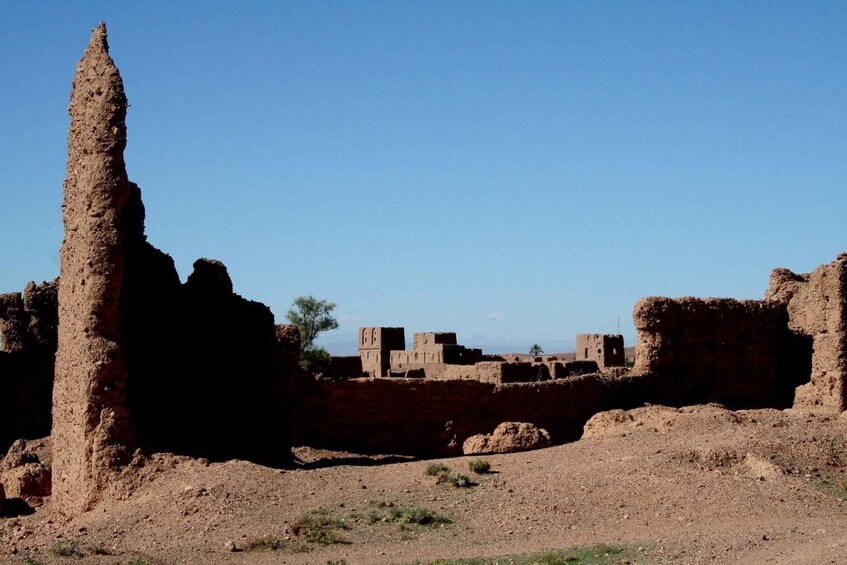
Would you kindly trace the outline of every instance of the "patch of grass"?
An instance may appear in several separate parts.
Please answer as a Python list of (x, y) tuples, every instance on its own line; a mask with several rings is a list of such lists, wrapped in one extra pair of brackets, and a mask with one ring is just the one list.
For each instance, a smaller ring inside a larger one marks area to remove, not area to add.
[(28, 555), (24, 557), (24, 562), (23, 560), (24, 565), (42, 565), (41, 562), (37, 561), (36, 559), (29, 555)]
[(304, 553), (308, 552), (312, 549), (307, 542), (300, 540), (295, 540), (291, 545), (291, 550), (295, 553)]
[(111, 552), (107, 549), (101, 546), (92, 546), (87, 549), (94, 555), (102, 556), (111, 555)]
[(365, 523), (363, 524), (371, 525), (381, 520), (382, 518), (379, 512), (375, 510), (371, 510), (366, 513), (358, 512), (352, 512), (349, 517), (356, 522)]
[(296, 535), (311, 543), (317, 543), (325, 545), (350, 543), (341, 536), (335, 531), (339, 529), (350, 529), (343, 520), (335, 518), (325, 509), (319, 508), (314, 510), (309, 511), (302, 516), (292, 525), (292, 529)]
[(603, 544), (589, 547), (575, 548), (567, 550), (532, 554), (499, 556), (494, 558), (472, 558), (448, 560), (439, 560), (424, 562), (419, 561), (414, 565), (492, 565), (506, 563), (512, 565), (616, 565), (624, 561), (637, 558), (637, 551), (623, 546), (612, 546)]
[(448, 466), (442, 463), (433, 463), (428, 466), (425, 471), (425, 474), (429, 476), (437, 476), (443, 473), (448, 473), (452, 470)]
[(421, 507), (409, 508), (395, 507), (390, 509), (389, 513), (387, 517), (388, 521), (408, 525), (434, 526), (441, 524), (449, 524), (452, 522), (445, 517), (439, 515), (426, 508)]
[(152, 561), (147, 561), (141, 558), (136, 558), (128, 561), (122, 564), (117, 561), (115, 565), (152, 565)]
[(59, 542), (50, 548), (49, 552), (57, 556), (64, 557), (82, 557), (85, 555), (76, 544), (68, 542)]
[(476, 459), (468, 461), (468, 466), (470, 471), (477, 474), (483, 474), (488, 473), (491, 469), (491, 465), (488, 461), (481, 459)]
[(277, 537), (269, 534), (261, 537), (250, 540), (244, 544), (243, 551), (270, 550), (277, 550), (282, 549), (283, 541)]
[(326, 565), (348, 565), (348, 563), (346, 559), (341, 559), (336, 561), (330, 560), (326, 561)]
[(468, 476), (452, 471), (443, 471), (437, 475), (437, 483), (447, 483), (459, 488), (466, 488), (476, 486), (476, 485)]

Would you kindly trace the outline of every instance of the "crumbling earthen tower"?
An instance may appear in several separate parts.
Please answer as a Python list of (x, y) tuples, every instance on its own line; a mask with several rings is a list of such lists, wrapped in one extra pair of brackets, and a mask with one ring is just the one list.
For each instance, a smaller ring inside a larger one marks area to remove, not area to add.
[(127, 177), (123, 156), (126, 140), (125, 122), (127, 102), (119, 72), (109, 54), (105, 24), (101, 23), (93, 32), (90, 43), (77, 67), (71, 95), (67, 174), (64, 186), (63, 220), (65, 227), (65, 237), (61, 250), (58, 345), (53, 398), (53, 505), (60, 513), (71, 514), (89, 509), (98, 498), (105, 482), (116, 467), (128, 461), (134, 441), (126, 407), (127, 372), (125, 354), (120, 342), (121, 327), (120, 304), (125, 263), (124, 241), (133, 189)]

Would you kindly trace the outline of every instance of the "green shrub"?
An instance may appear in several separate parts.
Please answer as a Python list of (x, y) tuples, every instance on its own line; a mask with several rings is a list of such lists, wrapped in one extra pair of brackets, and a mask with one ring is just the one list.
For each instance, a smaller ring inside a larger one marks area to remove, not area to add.
[(431, 476), (437, 476), (441, 473), (446, 473), (450, 472), (450, 468), (442, 463), (433, 463), (428, 466), (425, 472), (426, 475)]
[(484, 474), (490, 472), (491, 466), (489, 462), (485, 460), (481, 459), (476, 459), (468, 461), (468, 466), (470, 471), (479, 474)]
[(294, 532), (308, 542), (327, 545), (332, 544), (349, 543), (340, 536), (335, 530), (338, 529), (349, 529), (342, 519), (333, 518), (326, 509), (319, 508), (310, 511), (305, 514), (296, 521), (293, 526)]
[(267, 535), (248, 541), (244, 546), (244, 551), (265, 550), (263, 549), (273, 550), (277, 550), (281, 549), (283, 544), (282, 540), (272, 535)]
[(436, 482), (441, 483), (448, 483), (458, 488), (464, 488), (476, 486), (476, 483), (472, 481), (470, 477), (454, 471), (441, 471), (438, 475)]
[(59, 542), (50, 549), (50, 552), (57, 556), (66, 557), (81, 557), (85, 554), (80, 550), (76, 544), (65, 542)]
[(440, 524), (450, 524), (450, 520), (437, 514), (426, 508), (418, 507), (407, 509), (408, 508), (393, 507), (389, 512), (388, 521), (403, 524), (407, 524), (429, 526)]

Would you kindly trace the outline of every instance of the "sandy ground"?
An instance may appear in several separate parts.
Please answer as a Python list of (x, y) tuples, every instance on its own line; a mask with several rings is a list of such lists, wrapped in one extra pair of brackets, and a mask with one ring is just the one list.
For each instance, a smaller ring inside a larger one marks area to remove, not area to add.
[[(64, 521), (51, 514), (49, 500), (32, 515), (0, 519), (0, 561), (12, 563), (126, 563), (141, 558), (143, 563), (323, 563), (344, 559), (349, 563), (411, 563), (442, 558), (495, 556), (599, 544), (622, 544), (634, 551), (633, 563), (847, 563), (847, 417), (774, 410), (730, 412), (714, 405), (677, 409), (652, 406), (626, 412), (616, 411), (596, 415), (579, 442), (532, 452), (486, 457), (494, 472), (477, 476), (467, 470), (468, 457), (440, 460), (454, 469), (473, 476), (478, 486), (460, 489), (424, 474), (432, 460), (280, 470), (238, 461), (214, 464), (165, 454), (150, 457), (140, 468), (132, 470), (114, 495), (117, 499), (71, 521)], [(344, 528), (330, 530), (346, 542), (327, 545), (305, 542), (300, 517), (319, 508)], [(392, 508), (426, 507), (453, 522), (435, 526), (403, 526), (387, 520)], [(229, 550), (227, 546), (245, 549), (263, 535), (280, 542), (280, 549)], [(83, 555), (57, 556), (71, 547)]]

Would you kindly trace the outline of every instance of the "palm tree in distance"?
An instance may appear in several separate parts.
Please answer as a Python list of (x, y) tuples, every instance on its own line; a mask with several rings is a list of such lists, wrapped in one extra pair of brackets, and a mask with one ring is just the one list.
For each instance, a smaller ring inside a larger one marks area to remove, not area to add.
[(539, 344), (533, 344), (529, 350), (529, 355), (534, 356), (538, 356), (544, 354), (543, 350)]

